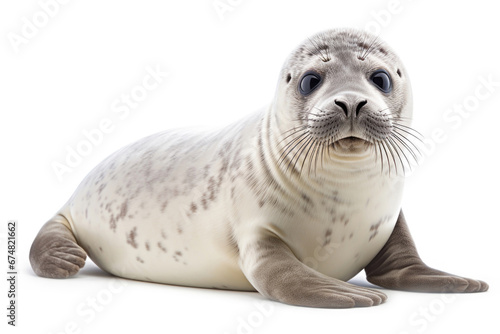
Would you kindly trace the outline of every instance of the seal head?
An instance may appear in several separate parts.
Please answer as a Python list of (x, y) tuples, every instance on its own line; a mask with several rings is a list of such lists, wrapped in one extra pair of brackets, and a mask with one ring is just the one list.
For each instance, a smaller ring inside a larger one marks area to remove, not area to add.
[[(385, 158), (388, 165), (391, 159), (397, 170), (409, 162), (415, 149), (405, 135), (412, 116), (412, 97), (410, 83), (403, 64), (390, 47), (376, 37), (363, 32), (342, 29), (320, 33), (306, 40), (289, 57), (282, 68), (274, 106), (275, 118), (280, 120), (277, 125), (281, 129), (283, 143), (284, 159), (297, 152), (294, 161), (289, 161), (292, 165), (305, 163), (306, 153), (311, 163), (325, 154), (331, 158), (342, 159), (365, 156), (369, 154), (389, 155)], [(300, 144), (296, 145), (301, 140), (306, 143), (302, 149)], [(384, 164), (384, 158), (379, 159)]]

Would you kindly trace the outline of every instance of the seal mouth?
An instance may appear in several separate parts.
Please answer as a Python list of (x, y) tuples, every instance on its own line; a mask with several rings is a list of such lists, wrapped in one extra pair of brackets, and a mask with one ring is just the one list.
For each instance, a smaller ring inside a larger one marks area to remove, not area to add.
[(336, 151), (344, 152), (357, 153), (366, 151), (372, 144), (372, 143), (362, 138), (353, 136), (348, 136), (335, 141), (332, 145)]
[(369, 142), (359, 137), (352, 136), (348, 136), (338, 140), (333, 144), (338, 143), (345, 146), (351, 146), (364, 144), (368, 144)]

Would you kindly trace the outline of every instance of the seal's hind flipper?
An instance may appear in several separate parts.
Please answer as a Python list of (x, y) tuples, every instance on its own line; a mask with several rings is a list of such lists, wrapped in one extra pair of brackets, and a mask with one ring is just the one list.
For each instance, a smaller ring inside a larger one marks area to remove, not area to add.
[(35, 239), (31, 247), (29, 257), (31, 265), (36, 274), (43, 277), (54, 278), (66, 278), (74, 275), (84, 266), (86, 258), (86, 252), (79, 246), (71, 229), (68, 221), (63, 215), (58, 214), (46, 223), (41, 229)]
[(402, 211), (401, 211), (394, 229), (387, 243), (372, 261), (367, 265), (365, 269), (368, 281), (379, 286), (392, 289), (420, 292), (444, 293), (449, 292), (457, 293), (466, 292), (483, 292), (488, 290), (488, 284), (482, 281), (462, 277), (446, 273), (429, 267), (421, 260), (411, 236)]

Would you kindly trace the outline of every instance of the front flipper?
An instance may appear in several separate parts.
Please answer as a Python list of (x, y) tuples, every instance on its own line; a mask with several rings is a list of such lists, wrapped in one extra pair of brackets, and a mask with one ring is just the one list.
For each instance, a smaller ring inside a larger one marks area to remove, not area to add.
[(386, 295), (375, 290), (360, 287), (329, 277), (318, 272), (300, 262), (285, 243), (278, 237), (270, 232), (265, 232), (240, 246), (240, 264), (245, 275), (254, 288), (268, 298), (288, 304), (313, 307), (338, 308), (346, 308), (358, 306), (371, 306), (380, 304), (386, 300)]
[(371, 262), (366, 267), (367, 280), (372, 283), (385, 288), (421, 292), (482, 292), (488, 290), (488, 284), (482, 281), (465, 278), (446, 273), (429, 267), (420, 259), (406, 223), (403, 213), (401, 211), (394, 229), (388, 241), (383, 248)]

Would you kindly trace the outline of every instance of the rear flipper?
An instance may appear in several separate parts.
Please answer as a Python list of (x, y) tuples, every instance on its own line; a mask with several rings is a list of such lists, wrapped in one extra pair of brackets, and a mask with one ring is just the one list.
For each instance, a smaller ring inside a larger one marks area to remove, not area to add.
[(66, 278), (74, 275), (84, 266), (86, 258), (86, 253), (77, 243), (68, 221), (63, 215), (58, 214), (43, 226), (36, 237), (31, 247), (29, 258), (32, 267), (36, 274), (43, 277), (54, 278)]

